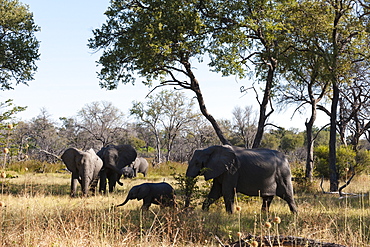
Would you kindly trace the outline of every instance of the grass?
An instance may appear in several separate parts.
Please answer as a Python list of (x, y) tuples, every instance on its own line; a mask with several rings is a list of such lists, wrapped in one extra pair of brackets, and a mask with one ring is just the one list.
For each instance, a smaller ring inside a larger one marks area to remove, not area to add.
[[(122, 203), (130, 187), (145, 182), (157, 182), (165, 180), (178, 189), (175, 179), (170, 174), (176, 172), (183, 173), (187, 167), (178, 163), (173, 170), (169, 164), (163, 164), (150, 170), (146, 179), (140, 173), (137, 179), (123, 180), (124, 186), (118, 186), (116, 192), (106, 195), (99, 195), (86, 198), (69, 198), (70, 174), (46, 173), (41, 174), (28, 172), (17, 174), (18, 177), (0, 179), (2, 189), (0, 200), (3, 205), (0, 209), (1, 246), (219, 246), (219, 241), (225, 245), (251, 234), (258, 236), (271, 235), (279, 235), (303, 237), (320, 241), (337, 243), (349, 246), (370, 246), (370, 196), (342, 199), (338, 199), (338, 195), (322, 194), (318, 181), (313, 182), (310, 192), (297, 191), (296, 198), (299, 209), (299, 215), (292, 215), (284, 201), (278, 198), (274, 199), (269, 214), (260, 213), (261, 199), (239, 195), (237, 200), (241, 210), (232, 215), (226, 214), (222, 200), (211, 206), (209, 213), (201, 210), (201, 200), (195, 200), (190, 209), (165, 209), (152, 205), (149, 211), (142, 213), (140, 209), (142, 201), (131, 201), (123, 207), (116, 208), (115, 205)], [(369, 193), (370, 176), (356, 176), (345, 192)], [(282, 221), (279, 225), (272, 222), (277, 215)], [(265, 222), (271, 222), (272, 228), (265, 227)], [(177, 199), (181, 202), (181, 195)]]

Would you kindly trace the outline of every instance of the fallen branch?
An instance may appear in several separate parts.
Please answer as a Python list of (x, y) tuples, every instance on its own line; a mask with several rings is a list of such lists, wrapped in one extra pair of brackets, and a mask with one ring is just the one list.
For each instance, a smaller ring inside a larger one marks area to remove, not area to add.
[(330, 192), (325, 191), (323, 187), (323, 185), (324, 177), (322, 177), (320, 185), (321, 189), (324, 195), (325, 194), (339, 194), (339, 199), (342, 199), (344, 195), (348, 196), (352, 196), (356, 197), (360, 195), (353, 193), (346, 193), (342, 192), (343, 189), (349, 185), (355, 174), (353, 167), (351, 167), (352, 174), (350, 178), (346, 181), (344, 185), (340, 187), (338, 191)]
[(252, 240), (253, 241), (257, 241), (259, 244), (259, 246), (283, 246), (306, 247), (347, 247), (347, 246), (334, 243), (327, 243), (301, 237), (289, 236), (260, 236), (248, 235), (247, 237), (239, 241), (232, 243), (229, 245), (225, 245), (225, 247), (249, 247)]
[(340, 187), (338, 191), (341, 198), (343, 195), (342, 190), (349, 185), (355, 174), (354, 169), (352, 169), (353, 172), (351, 176), (344, 185)]

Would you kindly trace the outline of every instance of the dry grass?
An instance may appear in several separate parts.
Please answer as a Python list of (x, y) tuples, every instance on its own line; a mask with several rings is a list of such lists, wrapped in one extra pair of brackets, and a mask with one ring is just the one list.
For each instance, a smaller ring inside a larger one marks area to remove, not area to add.
[[(83, 198), (69, 198), (69, 190), (70, 174), (36, 174), (26, 173), (16, 178), (0, 179), (2, 190), (0, 200), (5, 206), (0, 207), (1, 246), (220, 246), (217, 237), (225, 244), (238, 240), (238, 232), (243, 236), (248, 234), (259, 235), (280, 235), (304, 237), (327, 242), (333, 242), (349, 246), (370, 246), (370, 196), (343, 199), (339, 200), (337, 195), (321, 194), (318, 180), (313, 186), (318, 189), (310, 193), (297, 193), (297, 201), (299, 208), (299, 215), (291, 215), (285, 202), (277, 198), (273, 200), (270, 215), (260, 213), (261, 199), (240, 196), (237, 201), (242, 210), (232, 215), (226, 214), (222, 201), (212, 206), (209, 212), (203, 212), (197, 204), (190, 210), (177, 209), (173, 210), (161, 208), (153, 205), (148, 212), (140, 214), (141, 201), (131, 201), (123, 207), (114, 207), (125, 199), (128, 189), (145, 181), (167, 181), (177, 189), (175, 180), (171, 176), (163, 177), (160, 172), (154, 172), (147, 178), (140, 177), (132, 180), (124, 180), (124, 187), (118, 187), (116, 192), (108, 195)], [(345, 191), (360, 193), (368, 193), (370, 181), (369, 176), (358, 176)], [(265, 221), (271, 222), (276, 215), (283, 219), (280, 224), (272, 224), (271, 228), (265, 228)]]

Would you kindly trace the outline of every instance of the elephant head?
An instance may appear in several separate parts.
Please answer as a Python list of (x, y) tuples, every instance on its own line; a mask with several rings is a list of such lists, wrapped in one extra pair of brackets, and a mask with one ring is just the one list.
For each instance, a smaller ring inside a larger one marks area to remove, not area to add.
[(99, 173), (103, 165), (102, 161), (95, 153), (93, 149), (86, 151), (82, 151), (75, 148), (69, 148), (62, 154), (61, 158), (65, 164), (68, 170), (72, 172), (71, 185), (71, 197), (75, 196), (77, 187), (77, 180), (81, 185), (84, 196), (88, 194), (88, 188), (91, 187), (91, 190), (95, 192), (95, 189), (99, 175)]
[(231, 174), (235, 173), (239, 167), (239, 164), (234, 151), (232, 147), (228, 145), (221, 146), (212, 146), (208, 148), (201, 150), (196, 150), (193, 155), (189, 163), (188, 170), (187, 168), (186, 176), (191, 177), (195, 177), (202, 174), (205, 178), (207, 180), (215, 178), (219, 176), (223, 173), (227, 171)]
[(108, 179), (109, 185), (109, 192), (113, 192), (115, 186), (118, 181), (123, 173), (123, 168), (130, 165), (136, 158), (137, 156), (136, 150), (130, 145), (110, 145), (103, 148), (97, 154), (102, 158), (103, 162), (103, 167), (100, 178), (100, 189), (98, 190), (105, 192), (106, 188), (106, 179)]
[(138, 185), (131, 188), (125, 200), (122, 204), (116, 206), (118, 207), (123, 206), (130, 200), (135, 200), (133, 199), (141, 200), (148, 196), (151, 190), (150, 187), (150, 185), (146, 184), (140, 184), (142, 185)]
[(124, 177), (125, 178), (131, 178), (135, 177), (135, 172), (133, 168), (128, 166), (127, 166), (122, 169)]

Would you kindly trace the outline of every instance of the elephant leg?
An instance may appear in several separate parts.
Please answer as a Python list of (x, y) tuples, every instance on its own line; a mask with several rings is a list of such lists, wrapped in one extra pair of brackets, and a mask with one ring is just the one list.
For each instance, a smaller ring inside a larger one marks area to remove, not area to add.
[(230, 190), (230, 188), (223, 188), (223, 190), (222, 192), (224, 200), (226, 211), (231, 214), (234, 213), (235, 194), (236, 189), (234, 188)]
[(143, 199), (143, 204), (141, 208), (143, 212), (144, 211), (148, 211), (148, 210), (151, 205), (151, 197), (150, 199), (146, 198)]
[(75, 197), (76, 196), (77, 184), (79, 180), (79, 175), (75, 173), (72, 173), (71, 182), (71, 190), (70, 195), (71, 197)]
[(118, 174), (115, 173), (111, 174), (108, 178), (109, 187), (109, 191), (111, 194), (114, 190), (117, 180), (117, 175)]
[(215, 180), (214, 179), (213, 184), (207, 198), (203, 203), (202, 209), (206, 211), (208, 211), (211, 204), (212, 204), (219, 199), (222, 195), (221, 190), (222, 192), (222, 185)]
[(89, 189), (92, 195), (95, 195), (96, 191), (97, 183), (98, 185), (98, 178), (95, 178), (92, 182), (90, 186), (90, 189)]
[(274, 196), (262, 196), (263, 201), (261, 210), (265, 212), (268, 212), (269, 210), (269, 208)]
[(106, 184), (107, 176), (106, 172), (101, 172), (100, 177), (99, 193), (100, 192), (101, 192), (105, 194), (106, 192)]

